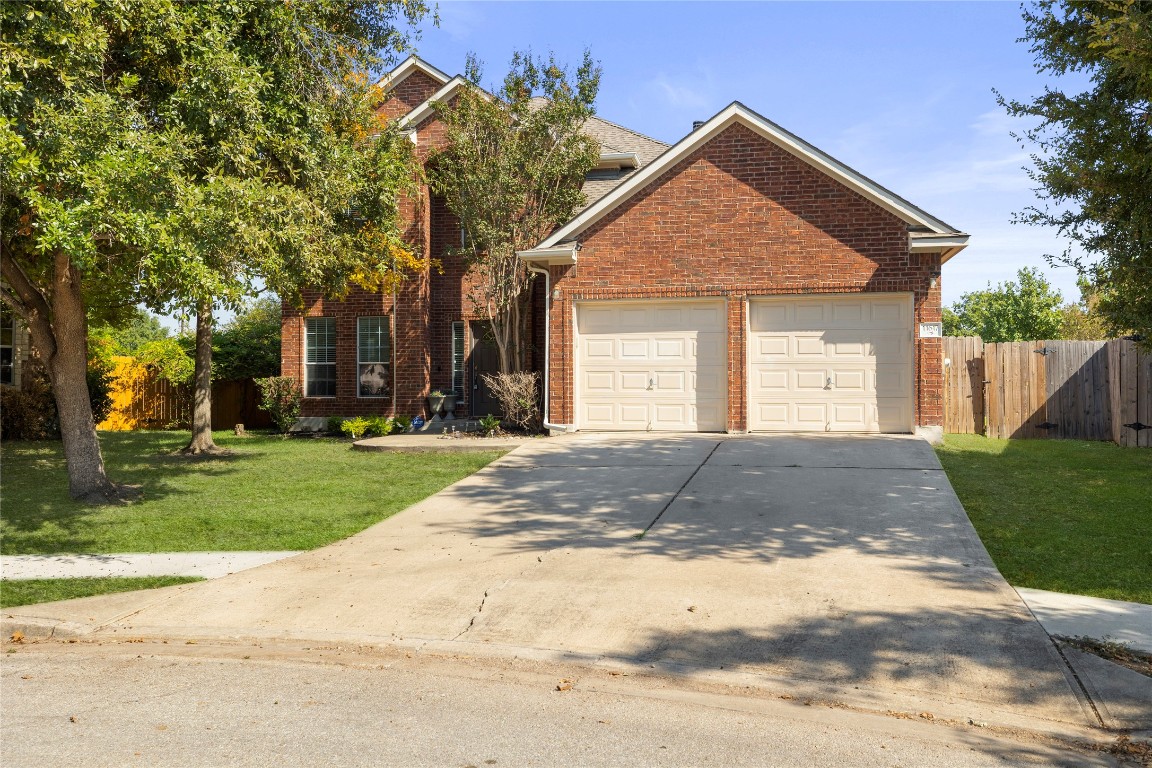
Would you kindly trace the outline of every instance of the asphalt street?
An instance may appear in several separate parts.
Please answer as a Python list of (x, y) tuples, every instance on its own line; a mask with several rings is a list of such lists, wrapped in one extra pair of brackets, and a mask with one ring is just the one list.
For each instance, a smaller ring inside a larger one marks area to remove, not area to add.
[(0, 759), (4, 766), (312, 766), (669, 766), (673, 765), (852, 766), (1121, 766), (1111, 755), (970, 724), (861, 713), (778, 695), (713, 687), (690, 688), (657, 676), (628, 678), (608, 672), (529, 662), (484, 662), (383, 651), (377, 655), (336, 647), (220, 647), (121, 642), (102, 645), (50, 643), (11, 646), (2, 663)]

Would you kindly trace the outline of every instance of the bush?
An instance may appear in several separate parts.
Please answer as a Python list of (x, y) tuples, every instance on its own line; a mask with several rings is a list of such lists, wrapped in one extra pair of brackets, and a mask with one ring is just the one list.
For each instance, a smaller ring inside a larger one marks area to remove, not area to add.
[(385, 436), (391, 434), (394, 428), (394, 423), (391, 418), (382, 416), (367, 417), (368, 426), (367, 427), (367, 433), (378, 436)]
[(326, 432), (333, 435), (341, 433), (341, 426), (345, 420), (344, 417), (338, 416), (331, 416), (327, 418), (326, 427)]
[(24, 390), (8, 386), (0, 386), (0, 438), (7, 440), (43, 440), (59, 438), (59, 426), (55, 400), (47, 381), (44, 377), (38, 376), (29, 381)]
[(404, 416), (397, 416), (393, 418), (393, 424), (392, 433), (407, 433), (412, 428), (412, 419)]
[(302, 391), (292, 377), (270, 377), (255, 380), (261, 394), (260, 409), (268, 412), (281, 434), (287, 434), (298, 418), (301, 409)]
[(531, 432), (539, 431), (541, 427), (541, 419), (538, 390), (539, 374), (535, 372), (519, 372), (515, 373), (483, 374), (484, 382), (500, 404), (504, 414), (504, 419), (522, 429)]
[(479, 419), (479, 430), (483, 436), (491, 436), (499, 431), (501, 422), (500, 418), (490, 414)]
[(369, 427), (370, 423), (368, 419), (361, 417), (357, 417), (343, 421), (339, 429), (354, 440), (360, 439), (365, 433)]

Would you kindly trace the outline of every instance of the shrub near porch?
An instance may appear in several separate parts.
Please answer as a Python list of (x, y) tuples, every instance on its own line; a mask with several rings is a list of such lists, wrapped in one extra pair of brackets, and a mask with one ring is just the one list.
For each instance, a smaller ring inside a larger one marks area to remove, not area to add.
[(142, 486), (141, 500), (124, 506), (92, 507), (70, 500), (60, 443), (10, 442), (0, 447), (3, 470), (0, 486), (3, 502), (0, 549), (3, 554), (98, 553), (188, 551), (300, 550), (315, 548), (352, 535), (469, 475), (501, 455), (502, 451), (434, 455), (354, 452), (345, 441), (322, 439), (286, 439), (262, 435), (238, 437), (226, 432), (214, 433), (215, 443), (234, 452), (233, 456), (193, 459), (172, 454), (187, 442), (186, 432), (120, 432), (99, 435), (110, 478)]

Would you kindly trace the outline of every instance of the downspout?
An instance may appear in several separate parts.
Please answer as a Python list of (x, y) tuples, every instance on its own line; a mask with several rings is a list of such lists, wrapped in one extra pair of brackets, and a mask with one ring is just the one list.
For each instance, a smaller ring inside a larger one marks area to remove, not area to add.
[(525, 265), (530, 271), (544, 276), (545, 284), (545, 323), (543, 381), (543, 426), (550, 431), (567, 432), (572, 429), (572, 425), (553, 424), (549, 422), (550, 362), (550, 313), (552, 301), (550, 282), (550, 274), (548, 270), (537, 266), (529, 262)]

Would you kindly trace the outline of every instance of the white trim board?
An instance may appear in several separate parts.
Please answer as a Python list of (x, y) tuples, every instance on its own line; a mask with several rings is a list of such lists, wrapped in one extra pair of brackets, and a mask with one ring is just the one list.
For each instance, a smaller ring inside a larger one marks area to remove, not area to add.
[(386, 74), (378, 81), (378, 85), (390, 90), (396, 87), (414, 72), (420, 71), (442, 84), (447, 83), (452, 77), (415, 55), (411, 55), (392, 70)]

